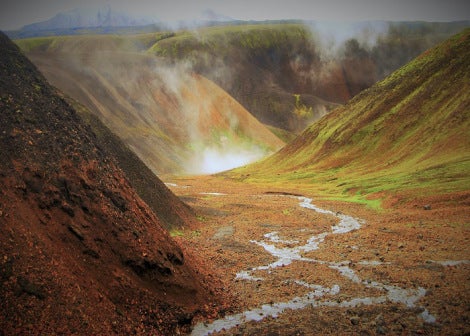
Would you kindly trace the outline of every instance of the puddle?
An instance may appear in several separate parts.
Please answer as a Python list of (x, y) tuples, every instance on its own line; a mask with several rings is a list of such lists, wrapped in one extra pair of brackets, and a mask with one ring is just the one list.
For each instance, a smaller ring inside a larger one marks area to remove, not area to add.
[(169, 188), (179, 188), (183, 189), (190, 188), (190, 186), (188, 185), (179, 185), (175, 183), (169, 182), (164, 182), (165, 186), (167, 186)]
[(272, 232), (264, 235), (264, 237), (268, 239), (272, 242), (276, 243), (291, 244), (297, 244), (300, 242), (297, 240), (283, 240), (279, 238), (278, 232)]
[(267, 317), (275, 318), (287, 309), (293, 309), (293, 310), (305, 308), (310, 305), (319, 306), (315, 299), (326, 295), (335, 295), (339, 293), (339, 286), (334, 285), (333, 287), (329, 288), (320, 286), (314, 291), (308, 293), (301, 297), (296, 297), (289, 301), (285, 302), (262, 305), (260, 308), (256, 308), (237, 314), (228, 316), (222, 319), (215, 321), (208, 325), (201, 323), (195, 326), (191, 334), (197, 336), (209, 335), (210, 333), (217, 332), (224, 330), (228, 330), (241, 324), (251, 321), (260, 321)]
[[(327, 298), (340, 294), (341, 290), (339, 284), (334, 284), (330, 287), (326, 287), (316, 284), (312, 284), (296, 279), (292, 279), (287, 282), (308, 288), (310, 292), (302, 296), (294, 298), (288, 301), (264, 305), (238, 314), (230, 315), (209, 324), (200, 323), (195, 326), (191, 335), (208, 335), (214, 332), (230, 329), (244, 323), (251, 321), (260, 321), (267, 317), (275, 318), (286, 309), (302, 309), (308, 307), (346, 307), (351, 308), (363, 305), (383, 304), (387, 302), (400, 303), (409, 308), (421, 307), (422, 311), (419, 315), (426, 323), (435, 323), (435, 317), (422, 307), (418, 306), (417, 302), (426, 295), (426, 290), (421, 287), (408, 289), (369, 280), (363, 280), (356, 274), (349, 261), (332, 262), (312, 259), (303, 257), (301, 254), (319, 249), (327, 236), (334, 234), (345, 234), (360, 229), (362, 221), (349, 216), (320, 208), (312, 204), (312, 199), (304, 197), (297, 197), (300, 206), (304, 208), (335, 217), (339, 220), (338, 224), (331, 226), (329, 231), (314, 235), (305, 241), (293, 240), (285, 240), (281, 238), (277, 230), (264, 235), (261, 241), (253, 240), (249, 241), (262, 247), (277, 260), (269, 264), (255, 267), (248, 270), (242, 270), (236, 274), (236, 279), (248, 281), (263, 281), (262, 277), (254, 276), (252, 272), (266, 271), (266, 275), (269, 276), (270, 270), (296, 262), (318, 263), (327, 266), (331, 269), (335, 270), (343, 277), (354, 283), (383, 292), (383, 295), (372, 297), (358, 297), (343, 301)], [(372, 266), (379, 266), (385, 263), (373, 260), (361, 260), (358, 264)], [(469, 263), (465, 260), (456, 262), (450, 261), (443, 261), (438, 263), (452, 266), (461, 263)]]
[(375, 266), (386, 265), (390, 265), (391, 263), (389, 262), (385, 262), (373, 260), (362, 260), (358, 262), (357, 263), (357, 264), (365, 266)]
[(166, 182), (163, 183), (168, 187), (178, 187), (178, 185), (174, 183)]
[(225, 238), (225, 237), (233, 235), (233, 234), (235, 231), (234, 227), (232, 226), (225, 226), (227, 227), (223, 227), (219, 228), (212, 238), (217, 240)]
[(203, 192), (199, 194), (204, 195), (219, 196), (223, 196), (228, 195), (224, 193), (212, 192)]
[(338, 217), (340, 220), (339, 224), (332, 227), (332, 233), (336, 234), (345, 233), (355, 230), (359, 229), (361, 226), (358, 220), (350, 216), (345, 215), (340, 213), (335, 213), (331, 211), (322, 209), (312, 204), (311, 205), (312, 199), (304, 197), (299, 197), (299, 200), (301, 200), (300, 206), (304, 208), (310, 209), (323, 214), (329, 214)]
[(431, 259), (431, 263), (432, 262), (439, 264), (443, 266), (456, 266), (462, 264), (470, 264), (470, 260), (452, 260), (436, 261), (432, 261)]

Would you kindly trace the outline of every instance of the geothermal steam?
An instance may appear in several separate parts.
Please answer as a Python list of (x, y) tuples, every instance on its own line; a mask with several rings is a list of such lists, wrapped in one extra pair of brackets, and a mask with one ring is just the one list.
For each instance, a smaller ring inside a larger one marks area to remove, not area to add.
[(211, 81), (190, 71), (191, 67), (187, 64), (179, 64), (170, 68), (166, 67), (156, 69), (157, 76), (163, 79), (161, 91), (166, 92), (173, 98), (175, 109), (174, 113), (180, 116), (180, 124), (188, 141), (189, 157), (185, 164), (185, 172), (195, 174), (206, 174), (215, 173), (247, 164), (257, 160), (269, 154), (284, 144), (272, 134), (237, 102)]
[(248, 164), (260, 159), (266, 155), (266, 151), (264, 151), (260, 148), (254, 146), (250, 148), (235, 147), (222, 149), (215, 146), (204, 148), (199, 157), (195, 157), (194, 160), (193, 171), (189, 170), (188, 172), (198, 174), (211, 174), (216, 173), (238, 167)]
[[(440, 36), (432, 26), (425, 26), (426, 30), (419, 39), (411, 38), (410, 26), (376, 24), (369, 27), (359, 26), (352, 30), (354, 34), (343, 34), (345, 28), (332, 37), (321, 37), (333, 31), (329, 26), (322, 30), (320, 26), (313, 27), (311, 46), (302, 43), (299, 49), (289, 49), (287, 62), (290, 83), (281, 72), (258, 78), (245, 71), (238, 71), (242, 53), (234, 53), (233, 58), (198, 51), (187, 58), (162, 60), (144, 53), (147, 47), (139, 44), (137, 40), (124, 37), (97, 36), (84, 38), (60, 38), (44, 53), (37, 51), (29, 56), (54, 85), (89, 108), (115, 133), (119, 135), (155, 173), (212, 173), (246, 164), (279, 149), (283, 144), (236, 101), (217, 85), (224, 87), (228, 90), (234, 86), (241, 87), (231, 93), (240, 100), (263, 88), (259, 78), (265, 78), (275, 89), (264, 87), (267, 92), (280, 93), (279, 99), (292, 99), (293, 94), (311, 95), (322, 98), (312, 103), (322, 105), (323, 101), (344, 102), (353, 94), (367, 87), (408, 58)], [(244, 104), (257, 114), (255, 104), (244, 98)], [(263, 111), (269, 110), (269, 104), (258, 104)], [(293, 128), (299, 130), (305, 126), (294, 124)], [(348, 87), (341, 86), (343, 82), (349, 83)]]
[[(91, 39), (61, 39), (60, 53), (38, 53), (32, 56), (35, 62), (50, 81), (66, 93), (88, 107), (144, 161), (156, 174), (167, 173), (212, 173), (242, 165), (258, 159), (278, 149), (284, 144), (235, 100), (210, 80), (194, 73), (192, 64), (183, 62), (176, 64), (168, 64), (160, 59), (134, 51), (123, 51), (122, 43), (113, 43), (112, 38), (106, 38), (104, 44), (99, 37)], [(220, 76), (228, 76), (224, 69), (214, 68)]]

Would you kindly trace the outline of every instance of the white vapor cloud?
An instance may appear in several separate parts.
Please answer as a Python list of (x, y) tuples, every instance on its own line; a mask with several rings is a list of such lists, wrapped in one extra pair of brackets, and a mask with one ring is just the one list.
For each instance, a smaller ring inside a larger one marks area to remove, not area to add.
[(195, 162), (192, 166), (193, 168), (188, 172), (198, 174), (212, 174), (228, 170), (254, 162), (266, 156), (266, 152), (254, 147), (248, 148), (236, 147), (232, 148), (228, 148), (224, 150), (216, 147), (206, 147), (198, 157), (194, 158)]

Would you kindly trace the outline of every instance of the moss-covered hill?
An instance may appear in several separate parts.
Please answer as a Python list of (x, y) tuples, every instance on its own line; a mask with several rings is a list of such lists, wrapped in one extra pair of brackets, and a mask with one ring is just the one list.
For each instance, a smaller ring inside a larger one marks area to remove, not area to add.
[(470, 184), (470, 28), (423, 54), (382, 81), (357, 96), (346, 105), (337, 109), (311, 126), (293, 142), (271, 157), (257, 164), (239, 169), (234, 174), (252, 181), (278, 181), (303, 184), (331, 196), (362, 200), (400, 194), (415, 197), (429, 195), (442, 195), (456, 192), (464, 194), (460, 196), (467, 200)]
[[(300, 23), (283, 23), (230, 26), (205, 28), (195, 31), (178, 32), (164, 37), (158, 36), (155, 42), (149, 49), (150, 53), (161, 56), (173, 62), (181, 61), (191, 64), (195, 71), (209, 78), (222, 87), (263, 123), (299, 133), (311, 122), (320, 118), (339, 104), (345, 103), (352, 97), (380, 80), (430, 47), (460, 31), (465, 23), (441, 23), (405, 22), (385, 24), (385, 31), (368, 40), (359, 34), (348, 40), (335, 43), (333, 37), (326, 37), (335, 32), (320, 33), (316, 28)], [(377, 23), (368, 23), (372, 30)]]

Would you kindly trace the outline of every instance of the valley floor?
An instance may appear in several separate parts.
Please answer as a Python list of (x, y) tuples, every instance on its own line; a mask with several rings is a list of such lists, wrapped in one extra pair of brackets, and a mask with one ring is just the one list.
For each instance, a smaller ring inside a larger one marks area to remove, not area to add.
[(216, 335), (318, 335), (323, 334), (386, 335), (461, 335), (470, 333), (470, 217), (466, 208), (385, 210), (377, 212), (356, 204), (328, 201), (294, 190), (275, 190), (268, 187), (257, 187), (215, 177), (166, 178), (169, 188), (197, 211), (199, 227), (172, 233), (181, 244), (195, 249), (222, 279), (228, 293), (236, 298), (236, 302), (223, 319), (200, 322), (193, 330), (193, 335), (204, 335), (214, 331)]

